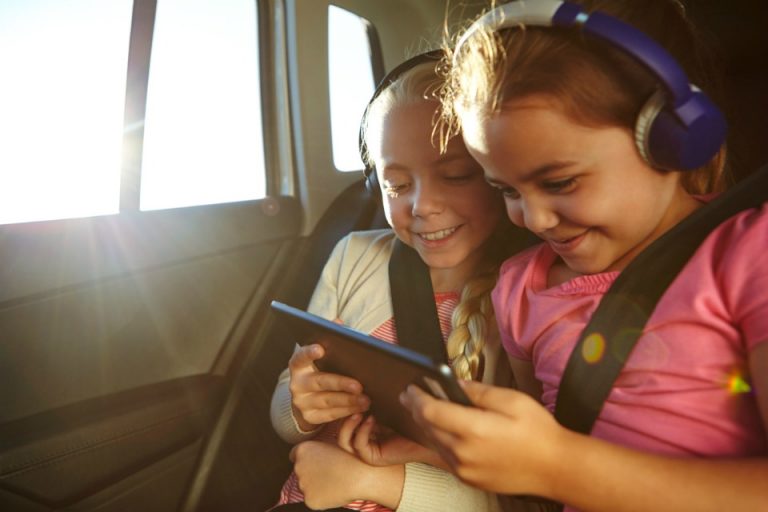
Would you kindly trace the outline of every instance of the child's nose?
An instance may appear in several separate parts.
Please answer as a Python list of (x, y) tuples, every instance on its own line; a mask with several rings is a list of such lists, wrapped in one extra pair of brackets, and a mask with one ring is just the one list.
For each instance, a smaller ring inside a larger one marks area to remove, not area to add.
[(526, 228), (534, 233), (542, 233), (556, 226), (559, 222), (557, 213), (544, 201), (536, 198), (522, 199), (522, 208), (523, 222)]
[(417, 184), (413, 200), (412, 214), (416, 217), (423, 217), (438, 213), (443, 210), (443, 200), (442, 196), (435, 186), (425, 183)]

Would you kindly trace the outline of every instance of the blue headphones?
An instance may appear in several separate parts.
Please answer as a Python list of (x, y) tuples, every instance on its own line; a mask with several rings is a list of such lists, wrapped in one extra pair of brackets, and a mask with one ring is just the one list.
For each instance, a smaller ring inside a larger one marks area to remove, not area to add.
[(365, 180), (365, 184), (368, 191), (378, 197), (380, 197), (380, 188), (375, 168), (367, 164), (367, 146), (364, 139), (364, 129), (370, 108), (376, 99), (391, 85), (406, 72), (421, 64), (430, 62), (437, 66), (439, 62), (445, 55), (443, 51), (438, 49), (419, 54), (401, 63), (394, 68), (380, 81), (366, 107), (361, 122), (359, 132), (359, 150), (361, 158), (365, 165), (364, 172)]
[(723, 115), (710, 99), (694, 85), (690, 84), (684, 71), (663, 47), (635, 28), (602, 12), (585, 13), (578, 4), (556, 0), (519, 0), (498, 6), (475, 21), (460, 38), (455, 48), (454, 65), (462, 45), (480, 28), (494, 30), (517, 27), (521, 25), (572, 28), (607, 42), (626, 53), (648, 69), (658, 80), (661, 87), (643, 106), (635, 124), (635, 140), (640, 154), (651, 166), (674, 170), (691, 170), (702, 166), (715, 156), (724, 142), (727, 131), (727, 124)]

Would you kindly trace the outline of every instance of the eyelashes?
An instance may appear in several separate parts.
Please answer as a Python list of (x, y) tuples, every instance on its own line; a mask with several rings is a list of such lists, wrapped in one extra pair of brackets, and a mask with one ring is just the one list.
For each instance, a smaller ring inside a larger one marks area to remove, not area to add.
[[(389, 197), (394, 199), (399, 197), (410, 189), (411, 183), (396, 183), (385, 181), (383, 187), (384, 193)], [(445, 175), (441, 178), (446, 185), (459, 186), (470, 183), (477, 179), (477, 174), (473, 173), (471, 174)]]
[(405, 189), (406, 185), (401, 184), (397, 185), (395, 184), (385, 183), (384, 187), (384, 191), (387, 196), (394, 199), (399, 197), (404, 189)]
[(548, 191), (557, 193), (562, 192), (567, 192), (575, 186), (576, 182), (576, 178), (571, 177), (566, 179), (556, 181), (546, 182), (542, 184), (542, 188)]
[[(577, 185), (577, 177), (569, 177), (569, 178), (553, 181), (546, 181), (538, 185), (539, 188), (550, 194), (566, 194), (572, 191)], [(498, 190), (505, 198), (516, 200), (521, 197), (519, 192), (515, 188), (502, 185), (491, 184), (491, 186)]]

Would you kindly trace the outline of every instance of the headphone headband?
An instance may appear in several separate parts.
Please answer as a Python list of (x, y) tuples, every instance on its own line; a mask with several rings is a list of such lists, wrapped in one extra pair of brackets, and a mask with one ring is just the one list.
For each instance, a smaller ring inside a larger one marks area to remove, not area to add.
[(382, 93), (405, 73), (418, 66), (425, 63), (432, 62), (437, 65), (444, 56), (444, 51), (440, 49), (436, 49), (416, 55), (400, 63), (387, 73), (378, 84), (365, 109), (361, 121), (359, 131), (358, 145), (361, 158), (365, 166), (364, 171), (366, 182), (366, 187), (373, 193), (377, 194), (379, 193), (375, 170), (367, 164), (367, 146), (364, 139), (364, 130), (369, 112), (371, 106)]
[(521, 25), (572, 28), (604, 41), (621, 50), (649, 70), (656, 78), (666, 94), (659, 100), (657, 95), (648, 109), (654, 111), (652, 116), (643, 109), (638, 119), (636, 134), (638, 148), (645, 159), (652, 165), (664, 168), (684, 170), (700, 167), (710, 160), (719, 150), (725, 139), (727, 126), (723, 115), (705, 95), (688, 81), (686, 74), (675, 60), (662, 46), (639, 30), (616, 18), (599, 11), (587, 14), (578, 4), (557, 0), (517, 0), (498, 6), (477, 19), (463, 34), (456, 45), (453, 57), (454, 67), (460, 57), (462, 46), (481, 29), (494, 31)]
[(474, 22), (458, 42), (454, 56), (454, 63), (460, 47), (476, 32), (482, 28), (494, 31), (506, 28), (513, 28), (521, 25), (532, 26), (573, 28), (605, 41), (622, 50), (648, 69), (657, 77), (673, 100), (672, 104), (677, 107), (684, 103), (692, 94), (686, 74), (663, 47), (636, 28), (616, 18), (598, 11), (591, 14), (585, 12), (581, 6), (574, 3), (557, 0), (519, 0), (504, 4), (490, 11)]

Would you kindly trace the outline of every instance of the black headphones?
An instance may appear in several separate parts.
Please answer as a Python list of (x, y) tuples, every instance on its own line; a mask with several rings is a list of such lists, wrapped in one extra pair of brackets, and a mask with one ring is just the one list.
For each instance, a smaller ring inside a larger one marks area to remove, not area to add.
[(443, 50), (438, 49), (419, 54), (406, 60), (398, 65), (388, 73), (385, 76), (378, 84), (364, 111), (361, 122), (359, 132), (359, 150), (361, 159), (365, 165), (364, 172), (366, 189), (376, 197), (380, 197), (380, 188), (375, 168), (368, 164), (368, 152), (364, 137), (364, 130), (371, 105), (384, 91), (406, 72), (423, 63), (434, 63), (436, 67), (445, 54)]

